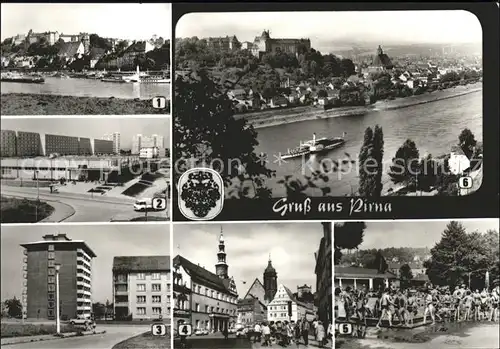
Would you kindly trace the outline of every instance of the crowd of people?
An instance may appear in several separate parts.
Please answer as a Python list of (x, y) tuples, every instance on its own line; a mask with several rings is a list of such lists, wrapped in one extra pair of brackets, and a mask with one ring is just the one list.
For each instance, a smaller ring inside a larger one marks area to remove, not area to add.
[(332, 323), (327, 326), (320, 320), (308, 321), (305, 317), (297, 321), (284, 321), (256, 323), (252, 331), (247, 334), (250, 339), (255, 343), (260, 343), (264, 346), (271, 346), (275, 343), (283, 347), (287, 347), (291, 345), (295, 345), (299, 348), (302, 343), (306, 348), (309, 344), (309, 336), (313, 335), (319, 346), (322, 347), (326, 346), (333, 336)]
[[(350, 287), (344, 288), (335, 288), (335, 319), (341, 319), (354, 324), (353, 334), (363, 335), (367, 326), (367, 318), (378, 319), (376, 327), (380, 328), (382, 321), (387, 321), (389, 327), (393, 327), (393, 321), (397, 318), (399, 326), (405, 326), (410, 327), (414, 325), (414, 319), (418, 316), (423, 318), (423, 324), (426, 324), (429, 317), (433, 325), (437, 321), (498, 321), (500, 304), (500, 285), (491, 289), (471, 290), (463, 284), (455, 288), (427, 286), (420, 290), (412, 289), (402, 289), (393, 286), (377, 291), (362, 289), (354, 289)], [(344, 310), (341, 317), (339, 307)]]

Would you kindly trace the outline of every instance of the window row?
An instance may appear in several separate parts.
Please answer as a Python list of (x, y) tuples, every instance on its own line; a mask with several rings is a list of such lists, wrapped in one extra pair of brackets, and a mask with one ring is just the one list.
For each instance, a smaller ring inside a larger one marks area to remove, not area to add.
[(192, 285), (192, 292), (195, 293), (223, 301), (234, 304), (237, 304), (237, 298), (233, 297), (217, 291), (212, 290), (207, 287), (203, 287), (194, 283)]
[[(153, 295), (151, 298), (152, 303), (161, 303), (162, 296), (157, 295)], [(147, 299), (147, 297), (145, 296), (137, 296), (136, 299), (137, 303), (146, 303)], [(167, 296), (167, 301), (169, 298), (169, 296)]]
[[(137, 307), (136, 310), (136, 314), (139, 315), (147, 315), (146, 307)], [(162, 313), (162, 308), (160, 307), (153, 307), (152, 310), (152, 315), (161, 315)]]

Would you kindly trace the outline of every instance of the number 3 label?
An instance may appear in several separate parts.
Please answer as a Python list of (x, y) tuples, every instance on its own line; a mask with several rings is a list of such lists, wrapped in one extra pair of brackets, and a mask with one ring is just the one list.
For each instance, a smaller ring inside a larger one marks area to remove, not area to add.
[(153, 324), (151, 330), (153, 336), (165, 336), (167, 332), (167, 329), (165, 324)]

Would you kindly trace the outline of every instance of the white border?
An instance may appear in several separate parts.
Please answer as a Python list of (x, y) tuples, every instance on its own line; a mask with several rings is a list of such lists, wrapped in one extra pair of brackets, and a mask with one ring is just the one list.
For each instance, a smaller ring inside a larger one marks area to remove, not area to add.
[[(207, 222), (211, 221), (215, 218), (221, 213), (224, 206), (224, 193), (225, 191), (224, 182), (220, 174), (216, 171), (214, 169), (201, 167), (202, 168), (193, 168), (188, 170), (183, 173), (179, 179), (179, 181), (176, 186), (181, 182), (183, 178), (193, 172), (204, 171), (209, 172), (219, 179), (221, 185), (222, 185), (220, 189), (222, 193), (221, 194), (221, 205), (219, 211), (212, 217), (208, 219), (206, 218), (192, 218), (187, 216), (179, 207), (179, 211), (181, 212), (184, 217), (192, 221), (197, 222), (203, 221)], [(178, 197), (178, 206), (181, 201), (181, 191), (177, 187)]]

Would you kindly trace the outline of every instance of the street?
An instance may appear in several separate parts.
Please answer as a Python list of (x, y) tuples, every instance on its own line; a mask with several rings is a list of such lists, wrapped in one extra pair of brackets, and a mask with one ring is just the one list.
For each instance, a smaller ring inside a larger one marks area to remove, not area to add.
[[(231, 337), (226, 340), (223, 336), (219, 335), (209, 335), (207, 336), (192, 336), (187, 339), (187, 348), (198, 349), (202, 349), (215, 348), (219, 349), (230, 348), (236, 348), (240, 349), (249, 348), (253, 348), (252, 344), (249, 340)], [(181, 349), (182, 347), (179, 340), (176, 339), (174, 342), (174, 349)]]
[[(231, 335), (226, 341), (221, 334), (211, 334), (206, 336), (192, 336), (187, 339), (187, 348), (192, 349), (203, 349), (212, 348), (216, 349), (231, 348), (235, 348), (239, 349), (250, 348), (254, 349), (265, 348), (261, 343), (255, 343), (245, 338), (237, 338)], [(300, 346), (298, 346), (294, 343), (289, 346), (290, 348), (319, 348), (318, 343), (314, 340), (314, 336), (309, 336), (309, 345), (305, 347), (303, 341), (300, 342)], [(181, 349), (180, 341), (177, 338), (174, 342), (174, 349)], [(327, 348), (331, 347), (331, 341), (330, 343), (323, 347)], [(273, 343), (273, 347), (279, 347), (279, 344)]]
[(43, 341), (9, 345), (2, 345), (2, 348), (8, 348), (25, 349), (29, 348), (50, 349), (65, 348), (106, 349), (111, 349), (113, 346), (122, 341), (150, 330), (150, 325), (139, 325), (135, 326), (125, 325), (98, 325), (97, 330), (106, 330), (106, 333), (98, 335), (81, 336)]
[[(144, 213), (136, 212), (133, 209), (134, 199), (126, 200), (120, 198), (100, 197), (96, 195), (92, 198), (91, 196), (86, 197), (68, 193), (62, 194), (55, 193), (51, 194), (46, 190), (40, 189), (40, 194), (39, 196), (41, 201), (56, 201), (69, 206), (74, 210), (74, 214), (68, 217), (72, 211), (67, 214), (62, 213), (61, 218), (65, 222), (108, 222), (112, 220), (117, 220), (128, 221), (136, 217), (144, 216)], [(37, 199), (37, 192), (36, 188), (15, 187), (1, 186), (2, 195), (7, 196), (22, 197), (30, 199)], [(165, 217), (165, 210), (158, 212), (148, 212), (148, 217)], [(55, 207), (56, 210), (61, 208)], [(59, 215), (56, 211), (54, 214)]]

